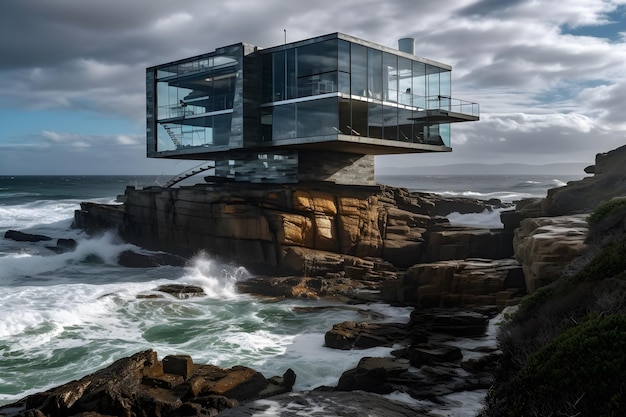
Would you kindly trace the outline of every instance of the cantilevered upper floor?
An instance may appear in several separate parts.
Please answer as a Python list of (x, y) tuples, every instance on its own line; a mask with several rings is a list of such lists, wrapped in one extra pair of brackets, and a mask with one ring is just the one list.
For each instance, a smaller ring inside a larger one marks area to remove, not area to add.
[(264, 49), (241, 43), (220, 48), (210, 53), (148, 68), (146, 73), (147, 109), (147, 153), (148, 157), (232, 161), (239, 158), (256, 159), (302, 157), (303, 152), (335, 152), (354, 155), (370, 155), (450, 151), (450, 123), (479, 120), (479, 105), (451, 97), (451, 66), (415, 56), (410, 47), (402, 51), (382, 46), (340, 33), (326, 35)]

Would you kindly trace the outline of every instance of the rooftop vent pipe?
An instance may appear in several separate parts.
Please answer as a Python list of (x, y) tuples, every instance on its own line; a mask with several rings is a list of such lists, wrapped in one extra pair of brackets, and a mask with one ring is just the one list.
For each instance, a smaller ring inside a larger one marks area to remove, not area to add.
[(402, 38), (398, 40), (398, 48), (400, 51), (414, 55), (415, 45), (415, 39), (413, 38)]

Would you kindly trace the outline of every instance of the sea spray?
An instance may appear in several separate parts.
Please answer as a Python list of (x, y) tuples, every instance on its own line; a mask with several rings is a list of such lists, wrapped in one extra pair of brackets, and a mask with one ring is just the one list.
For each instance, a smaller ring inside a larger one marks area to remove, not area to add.
[(463, 226), (472, 226), (484, 228), (497, 229), (503, 228), (503, 225), (500, 219), (500, 215), (502, 211), (509, 210), (509, 208), (497, 208), (495, 209), (486, 209), (482, 212), (478, 213), (471, 213), (461, 214), (457, 212), (450, 213), (447, 217), (451, 224)]

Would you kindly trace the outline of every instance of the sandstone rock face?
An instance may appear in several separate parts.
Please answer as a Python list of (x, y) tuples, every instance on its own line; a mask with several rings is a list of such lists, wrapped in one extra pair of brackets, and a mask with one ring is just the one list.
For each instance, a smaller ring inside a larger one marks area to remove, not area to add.
[(516, 229), (513, 243), (515, 250), (515, 256), (523, 267), (527, 291), (531, 294), (539, 288), (552, 282), (560, 277), (566, 265), (581, 254), (586, 247), (585, 240), (587, 235), (588, 227), (586, 220), (587, 215), (575, 215), (571, 216), (528, 218), (522, 221), (520, 229)]
[(110, 366), (76, 381), (25, 398), (15, 403), (0, 407), (0, 415), (67, 416), (82, 415), (141, 416), (199, 416), (214, 415), (223, 410), (237, 406), (243, 401), (291, 391), (296, 376), (289, 369), (282, 378), (267, 379), (259, 373), (249, 368), (238, 366), (228, 369), (224, 369), (211, 365), (198, 365), (193, 363), (191, 357), (184, 355), (167, 356), (160, 362), (155, 351), (148, 350), (117, 361)]
[[(127, 187), (123, 205), (111, 206), (83, 203), (75, 215), (75, 226), (90, 230), (115, 227), (123, 238), (140, 246), (186, 255), (202, 250), (244, 265), (259, 272), (312, 275), (317, 271), (345, 270), (344, 258), (378, 258), (404, 268), (425, 260), (453, 259), (458, 257), (491, 255), (505, 257), (512, 255), (512, 249), (487, 249), (508, 247), (500, 244), (503, 237), (491, 231), (442, 230), (447, 220), (435, 216), (441, 213), (448, 213), (455, 208), (452, 200), (425, 193), (410, 193), (404, 189), (382, 186), (351, 186), (328, 183), (314, 183), (291, 185), (235, 184), (226, 185), (200, 184), (192, 187), (170, 188), (154, 187), (142, 190)], [(459, 212), (481, 211), (492, 204), (464, 198), (457, 208)], [(450, 243), (456, 239), (463, 241), (456, 244)]]
[(626, 195), (626, 145), (609, 152), (596, 155), (596, 163), (593, 168), (589, 167), (584, 171), (595, 174), (579, 181), (568, 182), (567, 186), (549, 190), (546, 198), (522, 209), (536, 216), (557, 216), (586, 213), (593, 211), (598, 205), (609, 200), (614, 197)]
[(471, 258), (464, 260), (453, 260), (413, 265), (398, 281), (390, 281), (383, 284), (382, 297), (387, 301), (416, 305), (423, 308), (438, 307), (451, 307), (489, 305), (497, 306), (501, 310), (508, 305), (518, 303), (520, 296), (525, 295), (525, 286), (522, 268), (515, 259), (504, 259), (496, 260)]

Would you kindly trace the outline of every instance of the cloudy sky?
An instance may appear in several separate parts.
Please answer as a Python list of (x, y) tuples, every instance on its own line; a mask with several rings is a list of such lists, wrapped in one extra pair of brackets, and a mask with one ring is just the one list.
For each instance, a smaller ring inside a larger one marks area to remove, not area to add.
[(318, 0), (309, 2), (288, 0), (132, 0), (87, 1), (83, 0), (22, 0), (0, 2), (0, 175), (39, 174), (146, 174), (175, 173), (189, 166), (182, 162), (146, 159), (145, 154), (145, 67), (208, 52), (220, 46), (241, 42), (267, 47), (283, 43), (285, 28), (289, 42), (334, 32), (342, 32), (396, 49), (398, 38), (415, 37), (417, 55), (452, 65), (452, 96), (480, 103), (481, 121), (452, 125), (452, 153), (398, 156), (377, 158), (377, 166), (441, 165), (473, 162), (495, 164), (517, 162), (535, 164), (558, 162), (593, 162), (595, 154), (626, 144), (626, 0), (430, 0)]

